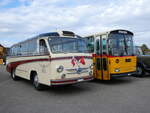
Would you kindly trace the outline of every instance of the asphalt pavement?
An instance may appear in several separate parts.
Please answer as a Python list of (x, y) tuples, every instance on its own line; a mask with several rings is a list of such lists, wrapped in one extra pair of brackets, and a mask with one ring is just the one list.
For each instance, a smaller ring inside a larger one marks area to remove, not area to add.
[(22, 79), (18, 81), (13, 81), (10, 76), (6, 71), (5, 66), (0, 65), (0, 113), (150, 113), (150, 75), (141, 78), (133, 77), (128, 77), (120, 78), (109, 81), (104, 81), (96, 80), (88, 82), (81, 83), (68, 86), (46, 87), (44, 91), (39, 91), (35, 90), (30, 82)]

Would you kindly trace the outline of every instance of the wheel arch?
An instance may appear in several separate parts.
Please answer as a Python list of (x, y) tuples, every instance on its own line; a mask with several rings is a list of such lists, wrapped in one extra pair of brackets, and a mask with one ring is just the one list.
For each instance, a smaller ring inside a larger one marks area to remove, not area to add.
[(142, 62), (137, 62), (137, 66), (139, 66), (143, 68), (145, 68), (145, 64)]

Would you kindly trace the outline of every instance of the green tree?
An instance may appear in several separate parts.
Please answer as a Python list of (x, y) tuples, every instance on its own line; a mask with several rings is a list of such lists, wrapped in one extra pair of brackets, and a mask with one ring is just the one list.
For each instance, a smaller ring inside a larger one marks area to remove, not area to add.
[(142, 44), (141, 48), (144, 53), (148, 53), (146, 52), (150, 51), (147, 45), (146, 44)]

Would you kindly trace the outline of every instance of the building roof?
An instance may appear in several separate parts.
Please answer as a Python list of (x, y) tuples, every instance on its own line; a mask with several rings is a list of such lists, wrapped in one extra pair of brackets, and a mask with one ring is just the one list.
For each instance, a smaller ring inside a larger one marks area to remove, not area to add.
[(4, 46), (0, 44), (0, 47), (4, 47)]

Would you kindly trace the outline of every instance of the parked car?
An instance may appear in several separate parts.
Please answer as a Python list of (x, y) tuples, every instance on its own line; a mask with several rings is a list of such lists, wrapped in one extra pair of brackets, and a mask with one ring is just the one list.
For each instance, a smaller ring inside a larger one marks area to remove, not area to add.
[(149, 72), (150, 74), (150, 55), (145, 55), (147, 54), (143, 53), (142, 49), (138, 46), (136, 46), (135, 49), (135, 53), (137, 56), (137, 67), (136, 76), (141, 77), (146, 74), (145, 73), (145, 72)]

